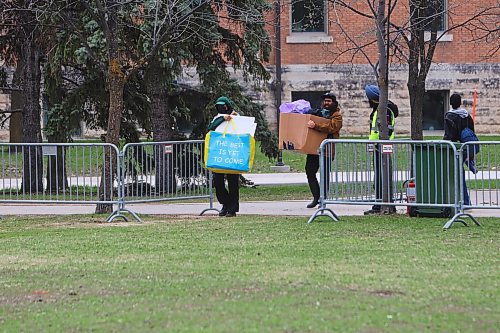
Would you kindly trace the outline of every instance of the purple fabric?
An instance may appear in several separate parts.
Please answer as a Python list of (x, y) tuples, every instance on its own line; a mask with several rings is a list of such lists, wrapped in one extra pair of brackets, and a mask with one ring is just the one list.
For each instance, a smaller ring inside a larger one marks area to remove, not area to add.
[(297, 113), (304, 114), (308, 112), (311, 108), (310, 102), (302, 99), (296, 101), (284, 103), (280, 105), (279, 109), (281, 113)]

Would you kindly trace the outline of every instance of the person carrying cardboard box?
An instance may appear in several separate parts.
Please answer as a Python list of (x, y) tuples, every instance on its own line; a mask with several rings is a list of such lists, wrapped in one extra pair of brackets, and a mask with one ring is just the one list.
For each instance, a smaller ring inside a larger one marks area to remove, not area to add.
[[(342, 117), (337, 99), (333, 92), (329, 92), (322, 95), (322, 103), (320, 109), (308, 112), (308, 113), (331, 120), (325, 123), (316, 123), (312, 120), (308, 120), (307, 127), (328, 134), (327, 139), (339, 138), (342, 125)], [(320, 187), (316, 175), (319, 169), (319, 155), (307, 154), (305, 168), (308, 182), (313, 198), (312, 202), (307, 205), (307, 208), (313, 208), (318, 205), (320, 196)], [(334, 146), (333, 148), (331, 156), (324, 156), (324, 163), (326, 170), (324, 179), (325, 185), (325, 192), (328, 193), (329, 177), (331, 162), (333, 160), (335, 153)]]

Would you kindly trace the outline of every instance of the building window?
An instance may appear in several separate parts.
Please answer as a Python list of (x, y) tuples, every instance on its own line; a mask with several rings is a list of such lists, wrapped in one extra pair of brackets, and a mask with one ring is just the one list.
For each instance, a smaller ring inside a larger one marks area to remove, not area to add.
[(326, 32), (325, 0), (297, 0), (292, 2), (292, 32)]
[(430, 0), (426, 9), (425, 18), (425, 31), (431, 31), (433, 23), (436, 21), (438, 26), (437, 31), (445, 31), (447, 28), (447, 0)]
[(423, 130), (444, 130), (444, 115), (448, 109), (449, 101), (449, 90), (433, 90), (431, 91), (426, 91), (424, 96), (423, 109)]
[(312, 110), (320, 109), (322, 101), (322, 97), (321, 96), (327, 92), (329, 91), (292, 91), (291, 96), (292, 97), (292, 101), (297, 101), (295, 100), (303, 99), (310, 102)]

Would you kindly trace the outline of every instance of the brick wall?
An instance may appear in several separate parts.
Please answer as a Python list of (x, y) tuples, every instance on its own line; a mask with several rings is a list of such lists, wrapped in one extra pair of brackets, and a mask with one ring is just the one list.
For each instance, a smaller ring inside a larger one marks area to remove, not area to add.
[[(347, 42), (335, 22), (338, 17), (344, 28), (352, 38), (363, 44), (375, 38), (374, 25), (373, 21), (354, 14), (346, 10), (335, 12), (330, 4), (327, 16), (328, 24), (327, 35), (331, 37), (331, 42), (321, 43), (287, 43), (287, 38), (292, 35), (290, 24), (290, 18), (291, 14), (289, 1), (282, 1), (281, 22), (281, 36), (282, 64), (345, 64), (349, 63), (362, 64), (367, 64), (365, 56), (361, 54), (353, 57), (351, 52), (337, 58), (338, 51), (349, 49), (353, 45)], [(454, 29), (446, 35), (448, 40), (439, 43), (434, 56), (434, 63), (500, 63), (500, 53), (492, 57), (485, 57), (498, 40), (493, 38), (488, 42), (474, 43), (470, 41), (472, 37), (467, 29)], [(448, 22), (449, 28), (458, 26), (471, 17), (472, 13), (489, 6), (498, 6), (497, 0), (475, 0), (471, 1), (457, 0), (448, 0), (449, 15)], [(407, 19), (407, 1), (398, 1), (397, 9), (390, 19), (397, 24), (403, 24)], [(367, 55), (375, 62), (378, 52), (375, 43), (367, 49)], [(368, 12), (365, 1), (358, 3), (357, 9)], [(269, 33), (274, 36), (274, 27), (268, 26)], [(272, 54), (269, 64), (274, 65), (274, 54)], [(400, 45), (405, 45), (402, 39)]]
[[(348, 49), (350, 44), (343, 38), (334, 20), (339, 17), (346, 30), (362, 44), (374, 38), (373, 21), (365, 19), (351, 13), (335, 13), (329, 4), (328, 23), (328, 42), (314, 42), (314, 37), (303, 42), (291, 41), (290, 37), (298, 34), (291, 34), (289, 1), (282, 1), (281, 22), (281, 50), (283, 93), (283, 102), (291, 101), (291, 91), (321, 91), (332, 90), (337, 93), (344, 116), (344, 133), (358, 134), (367, 134), (369, 109), (364, 94), (363, 88), (366, 84), (375, 83), (374, 72), (363, 55), (348, 53), (340, 56), (339, 51)], [(433, 59), (434, 64), (429, 72), (426, 86), (426, 90), (447, 90), (462, 93), (465, 104), (470, 111), (474, 88), (477, 88), (477, 107), (476, 128), (479, 133), (500, 133), (500, 52), (491, 57), (486, 57), (494, 44), (485, 42), (479, 43), (470, 43), (470, 33), (464, 29), (456, 29), (447, 34), (445, 40), (438, 44)], [(407, 86), (407, 67), (403, 60), (393, 58), (390, 76), (390, 98), (400, 107), (400, 116), (397, 120), (398, 133), (408, 134), (410, 132), (409, 101)], [(461, 24), (479, 9), (497, 4), (497, 0), (468, 1), (458, 0), (448, 0), (449, 15), (448, 26)], [(276, 129), (276, 110), (272, 89), (274, 84), (269, 84), (270, 90), (258, 98), (266, 105), (266, 113), (272, 127)], [(392, 19), (396, 24), (405, 22), (407, 14), (403, 9), (393, 13)], [(370, 60), (375, 63), (378, 52), (375, 44), (366, 50)], [(357, 2), (357, 9), (367, 12), (366, 2)], [(269, 63), (270, 72), (274, 72), (274, 52)], [(399, 8), (407, 8), (407, 0), (398, 2)], [(274, 27), (269, 27), (270, 34), (274, 35)]]

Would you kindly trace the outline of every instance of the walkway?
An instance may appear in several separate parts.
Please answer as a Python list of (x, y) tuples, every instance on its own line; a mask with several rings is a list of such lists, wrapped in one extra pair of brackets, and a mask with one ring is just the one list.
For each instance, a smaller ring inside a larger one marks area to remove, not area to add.
[[(257, 215), (310, 216), (314, 213), (314, 209), (307, 209), (306, 206), (310, 201), (298, 200), (286, 200), (285, 197), (283, 201), (262, 201), (240, 202), (240, 214), (247, 215)], [(95, 210), (95, 205), (63, 204), (0, 204), (0, 215), (51, 215), (92, 214)], [(166, 202), (142, 204), (132, 204), (125, 206), (140, 215), (148, 214), (175, 215), (197, 215), (209, 206), (208, 202), (204, 203), (186, 203), (177, 201), (175, 202)], [(256, 185), (277, 185), (306, 184), (307, 182), (305, 173), (273, 173), (271, 174), (245, 174), (244, 177), (251, 181)], [(371, 206), (355, 205), (336, 205), (328, 205), (339, 217), (346, 216), (359, 216)], [(488, 210), (476, 209), (471, 211), (474, 216), (486, 216), (499, 217), (499, 211), (490, 209)], [(398, 212), (404, 214), (406, 211), (406, 207), (398, 207)], [(213, 215), (216, 214), (215, 210), (205, 213)], [(219, 204), (214, 201), (214, 207), (219, 208)]]

